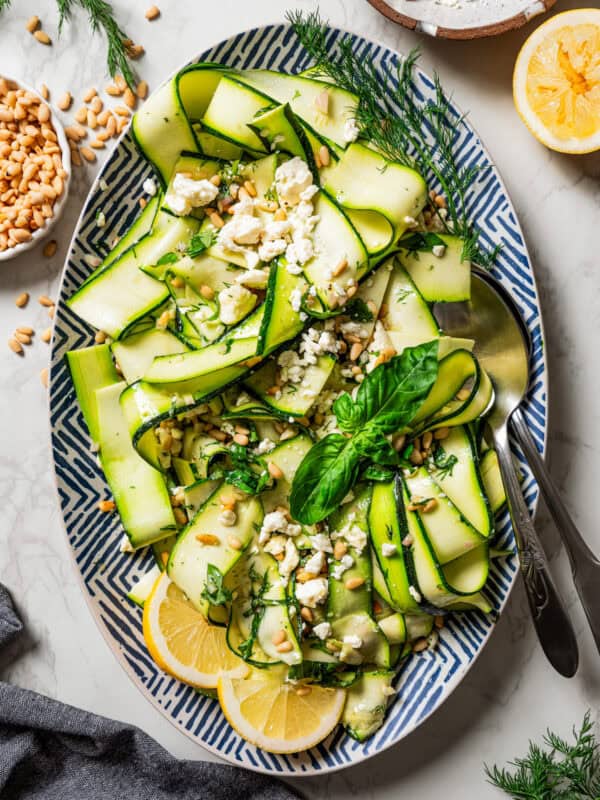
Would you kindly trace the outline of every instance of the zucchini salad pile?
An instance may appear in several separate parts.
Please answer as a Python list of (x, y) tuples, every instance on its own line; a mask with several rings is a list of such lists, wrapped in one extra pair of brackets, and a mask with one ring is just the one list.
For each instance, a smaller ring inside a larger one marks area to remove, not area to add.
[(132, 226), (68, 301), (70, 309), (99, 332), (96, 345), (68, 353), (68, 361), (81, 407), (112, 496), (101, 508), (118, 511), (126, 535), (114, 552), (153, 549), (157, 565), (129, 591), (130, 600), (143, 607), (143, 632), (150, 653), (161, 669), (219, 700), (229, 722), (242, 737), (271, 753), (297, 752), (313, 747), (341, 723), (352, 737), (364, 741), (382, 725), (399, 667), (406, 658), (431, 657), (447, 613), (491, 609), (483, 591), (488, 574), (495, 513), (504, 502), (495, 454), (483, 441), (481, 420), (493, 401), (493, 386), (473, 355), (474, 341), (444, 336), (431, 310), (434, 302), (465, 302), (470, 296), (470, 262), (463, 259), (463, 242), (446, 223), (445, 199), (429, 192), (420, 173), (386, 158), (359, 134), (356, 96), (310, 74), (293, 76), (265, 70), (233, 71), (215, 64), (196, 64), (182, 71), (148, 100), (132, 121), (136, 142), (157, 173), (139, 189), (151, 197)]

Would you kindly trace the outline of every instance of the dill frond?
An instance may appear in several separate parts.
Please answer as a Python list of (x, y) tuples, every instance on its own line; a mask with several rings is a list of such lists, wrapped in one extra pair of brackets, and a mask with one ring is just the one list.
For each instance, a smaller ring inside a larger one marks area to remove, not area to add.
[[(327, 45), (327, 24), (322, 21), (318, 11), (309, 13), (288, 11), (287, 17), (300, 41), (314, 62), (314, 74), (334, 81), (336, 85), (356, 95), (358, 99), (356, 119), (361, 137), (367, 140), (387, 158), (413, 168), (440, 185), (448, 206), (448, 218), (441, 218), (438, 207), (432, 207), (446, 232), (455, 234), (463, 240), (463, 258), (488, 267), (494, 262), (499, 248), (485, 249), (480, 245), (480, 230), (468, 215), (468, 196), (479, 173), (491, 166), (463, 166), (458, 163), (454, 149), (455, 132), (464, 124), (464, 118), (457, 116), (436, 75), (435, 80), (435, 98), (424, 103), (417, 99), (412, 74), (419, 55), (418, 50), (413, 50), (400, 66), (395, 80), (375, 69), (374, 65), (353, 51), (351, 37), (343, 36), (338, 43), (339, 53), (332, 55)], [(428, 135), (436, 142), (433, 150), (427, 141)]]

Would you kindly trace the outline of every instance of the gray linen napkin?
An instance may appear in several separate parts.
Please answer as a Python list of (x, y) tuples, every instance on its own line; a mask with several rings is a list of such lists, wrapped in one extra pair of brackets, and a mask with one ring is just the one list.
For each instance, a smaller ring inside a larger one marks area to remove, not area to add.
[[(38, 694), (0, 681), (0, 800), (239, 800), (293, 800), (299, 797), (281, 782), (250, 772), (218, 764), (177, 760), (146, 734), (137, 728), (72, 707)], [(6, 589), (0, 583), (0, 649), (24, 629)]]

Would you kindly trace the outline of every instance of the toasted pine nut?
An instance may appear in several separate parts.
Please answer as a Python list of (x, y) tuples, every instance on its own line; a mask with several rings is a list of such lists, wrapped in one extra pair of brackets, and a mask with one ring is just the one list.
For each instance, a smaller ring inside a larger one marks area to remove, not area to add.
[(15, 331), (21, 334), (24, 334), (31, 337), (34, 333), (34, 329), (32, 327), (28, 326), (19, 326)]
[(287, 220), (287, 213), (284, 208), (279, 208), (275, 211), (274, 215), (274, 219), (278, 221), (283, 221)]
[(105, 87), (105, 92), (110, 96), (115, 96), (113, 97), (122, 96), (124, 89), (120, 89), (116, 84), (110, 84)]
[(51, 339), (52, 333), (51, 327), (44, 330), (44, 331), (41, 335), (41, 340), (45, 343), (49, 343)]
[(214, 174), (216, 175), (211, 176), (210, 181), (212, 184), (218, 187), (220, 186), (222, 182), (222, 177), (218, 174)]
[(422, 446), (424, 451), (428, 450), (431, 446), (433, 439), (433, 433), (430, 431), (426, 431), (422, 437)]
[(348, 268), (348, 263), (347, 259), (342, 259), (332, 272), (332, 277), (338, 277)]
[(358, 290), (358, 286), (355, 284), (347, 288), (346, 293), (348, 298), (350, 298), (354, 296)]
[(279, 645), (287, 639), (287, 635), (285, 630), (281, 629), (281, 630), (275, 632), (272, 636), (272, 643), (275, 645)]
[(313, 573), (301, 569), (296, 572), (296, 581), (300, 583), (305, 583), (311, 580), (315, 577)]
[(85, 103), (89, 103), (97, 94), (97, 90), (92, 87), (87, 90), (83, 96), (83, 100)]
[(90, 108), (88, 108), (87, 113), (87, 123), (88, 127), (95, 131), (98, 125), (97, 116), (95, 112)]
[(340, 560), (347, 552), (347, 545), (343, 540), (339, 539), (334, 543), (333, 555), (336, 560)]
[(39, 93), (44, 100), (48, 100), (49, 98), (49, 92), (48, 88), (45, 84), (41, 84), (39, 91)]
[(55, 305), (54, 301), (49, 297), (47, 295), (43, 295), (38, 298), (38, 300), (39, 304), (45, 307), (51, 307)]
[(471, 390), (468, 389), (463, 387), (456, 394), (456, 399), (460, 401), (464, 401), (468, 399), (469, 398), (471, 394)]
[(411, 463), (416, 466), (422, 465), (423, 461), (423, 457), (420, 451), (415, 447), (411, 453), (409, 459)]
[(102, 112), (103, 108), (103, 102), (99, 96), (94, 96), (90, 104), (90, 108), (98, 115)]
[(48, 307), (48, 315), (50, 319), (54, 319), (55, 313), (55, 308), (56, 308), (53, 304), (53, 306)]
[(208, 533), (204, 533), (202, 534), (197, 534), (195, 538), (199, 542), (205, 545), (212, 546), (216, 546), (220, 544), (220, 540), (218, 536)]
[(55, 240), (51, 240), (44, 246), (43, 251), (43, 255), (48, 258), (52, 257), (56, 254), (57, 250), (57, 243)]
[(445, 623), (444, 616), (440, 615), (438, 615), (434, 617), (434, 624), (437, 629), (439, 629), (443, 628)]
[(442, 440), (448, 437), (450, 430), (448, 427), (443, 427), (435, 430), (433, 436), (435, 440)]
[(145, 13), (145, 16), (148, 21), (152, 21), (159, 17), (160, 13), (160, 9), (155, 5), (150, 6)]
[(92, 163), (96, 161), (96, 155), (94, 151), (88, 147), (80, 147), (80, 153), (86, 161)]
[(27, 31), (33, 34), (38, 28), (40, 24), (40, 18), (34, 15), (27, 20), (26, 27)]
[(224, 227), (224, 222), (221, 216), (217, 212), (213, 211), (208, 213), (209, 220), (216, 228), (220, 228)]
[(270, 475), (275, 479), (280, 479), (283, 477), (283, 473), (279, 466), (270, 460), (267, 465), (268, 470)]
[(357, 342), (352, 345), (350, 352), (350, 361), (356, 361), (359, 357), (363, 350), (363, 345)]
[(160, 555), (163, 566), (164, 566), (168, 563), (169, 555), (168, 551), (162, 551)]
[(31, 336), (20, 332), (18, 330), (14, 332), (14, 337), (20, 344), (29, 345), (31, 344)]
[(276, 650), (281, 653), (290, 652), (293, 648), (293, 644), (289, 641), (285, 641), (280, 644), (276, 646)]
[(424, 513), (428, 513), (434, 510), (438, 507), (438, 502), (436, 498), (431, 498), (422, 506), (421, 511)]
[(301, 697), (306, 696), (310, 694), (312, 690), (310, 686), (308, 685), (300, 685), (296, 690), (296, 694)]
[(187, 516), (183, 510), (179, 508), (175, 508), (173, 511), (174, 517), (178, 525), (186, 525), (188, 520)]
[(435, 205), (439, 208), (446, 208), (446, 202), (445, 198), (441, 195), (436, 195), (436, 196), (434, 200)]
[(361, 577), (356, 576), (345, 581), (345, 588), (349, 590), (354, 590), (360, 587), (365, 583), (365, 579)]
[(98, 509), (102, 512), (107, 513), (115, 510), (116, 506), (115, 502), (112, 500), (101, 500), (98, 504)]
[(303, 620), (308, 623), (312, 623), (314, 619), (313, 613), (311, 609), (307, 607), (302, 607), (300, 611), (300, 615)]
[(70, 107), (72, 103), (72, 95), (67, 91), (60, 97), (57, 103), (58, 108), (63, 111), (67, 111)]
[(325, 167), (329, 166), (330, 162), (330, 155), (329, 150), (326, 145), (322, 145), (319, 150), (319, 158), (321, 165)]
[(234, 536), (230, 536), (229, 538), (228, 536), (228, 543), (231, 548), (235, 550), (240, 550), (242, 547), (242, 543), (239, 538), (238, 538)]
[(137, 102), (137, 97), (129, 87), (127, 87), (124, 92), (123, 99), (126, 105), (131, 109), (135, 109)]
[(136, 88), (136, 93), (139, 99), (145, 99), (148, 94), (148, 84), (145, 80), (141, 80), (138, 84)]
[(27, 304), (29, 300), (29, 293), (25, 292), (22, 292), (15, 301), (15, 305), (19, 308), (24, 308)]
[(16, 338), (12, 337), (8, 340), (8, 345), (11, 350), (15, 353), (19, 355), (23, 355), (23, 348)]
[(428, 643), (426, 638), (421, 638), (416, 640), (412, 646), (412, 652), (417, 653), (421, 652), (428, 647)]
[(105, 343), (107, 336), (107, 335), (104, 331), (100, 330), (98, 331), (97, 331), (94, 338), (95, 338), (95, 343), (97, 344), (101, 344)]
[(40, 378), (43, 385), (46, 389), (48, 388), (49, 380), (49, 372), (47, 366), (40, 371)]
[(235, 434), (233, 437), (233, 441), (237, 444), (241, 446), (247, 446), (249, 442), (249, 438), (247, 435), (239, 434)]
[(123, 106), (117, 106), (112, 110), (119, 116), (127, 118), (130, 117), (130, 111), (127, 107)]
[(104, 149), (105, 147), (105, 142), (99, 138), (96, 138), (95, 140), (90, 143), (90, 147), (97, 150), (100, 149)]
[(51, 45), (52, 43), (50, 38), (48, 34), (42, 30), (34, 30), (33, 34), (37, 41), (45, 45)]

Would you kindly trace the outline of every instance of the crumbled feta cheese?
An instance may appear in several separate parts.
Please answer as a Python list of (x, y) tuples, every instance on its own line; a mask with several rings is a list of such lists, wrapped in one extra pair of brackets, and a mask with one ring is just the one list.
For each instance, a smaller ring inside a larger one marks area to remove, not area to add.
[(292, 308), (295, 312), (299, 312), (301, 307), (302, 297), (302, 290), (299, 288), (295, 288), (290, 295), (290, 303)]
[(286, 252), (288, 248), (288, 242), (283, 238), (278, 239), (266, 240), (261, 243), (258, 249), (258, 255), (259, 259), (265, 262), (271, 261), (278, 256)]
[(349, 118), (344, 122), (343, 136), (344, 140), (349, 143), (356, 141), (359, 135), (359, 128), (357, 122), (355, 118)]
[(303, 567), (304, 571), (314, 575), (319, 575), (325, 565), (325, 555), (322, 551), (318, 551), (310, 557), (305, 563)]
[(262, 455), (271, 452), (275, 447), (275, 443), (268, 438), (263, 438), (256, 447), (254, 452), (258, 455)]
[(260, 218), (244, 214), (239, 214), (235, 216), (220, 229), (218, 236), (218, 243), (224, 247), (235, 250), (235, 245), (253, 245), (258, 244), (263, 228), (263, 224)]
[(165, 203), (173, 213), (180, 216), (189, 214), (193, 208), (205, 206), (212, 202), (216, 197), (218, 193), (218, 187), (211, 182), (205, 179), (197, 180), (190, 178), (179, 172), (175, 177), (170, 191), (165, 198)]
[(354, 649), (359, 649), (362, 647), (363, 643), (362, 639), (356, 635), (348, 635), (343, 637), (343, 643), (348, 645)]
[(330, 637), (332, 633), (332, 628), (330, 622), (321, 622), (313, 627), (312, 631), (315, 636), (321, 640), (324, 640)]
[(418, 221), (413, 217), (409, 215), (408, 215), (403, 218), (403, 221), (407, 228), (412, 229), (418, 227)]
[(285, 220), (270, 220), (265, 223), (263, 234), (263, 240), (271, 241), (281, 239), (292, 232), (292, 222), (289, 218)]
[(218, 521), (223, 525), (227, 527), (231, 527), (235, 525), (237, 520), (237, 516), (235, 512), (229, 509), (224, 509), (218, 517)]
[(391, 557), (397, 554), (397, 546), (392, 543), (384, 542), (381, 546), (381, 552), (384, 557)]
[(231, 325), (236, 323), (248, 314), (254, 307), (257, 301), (256, 296), (242, 285), (235, 284), (220, 291), (218, 297), (220, 306), (219, 319), (226, 325)]
[(413, 585), (409, 585), (408, 591), (411, 596), (415, 601), (416, 603), (420, 603), (422, 599), (421, 595)]
[(96, 223), (97, 227), (101, 228), (105, 226), (106, 224), (106, 218), (104, 212), (100, 211), (99, 211), (96, 216)]
[(340, 562), (334, 566), (331, 573), (334, 579), (340, 580), (345, 572), (351, 568), (354, 564), (354, 559), (349, 554), (345, 554), (340, 560)]
[(333, 549), (329, 535), (326, 533), (316, 533), (310, 537), (311, 541), (311, 548), (326, 553), (332, 553)]
[(382, 694), (387, 697), (395, 695), (398, 691), (391, 686), (384, 686), (382, 689)]
[(236, 283), (248, 287), (261, 289), (267, 286), (269, 274), (267, 271), (258, 269), (247, 269), (235, 278)]
[(441, 244), (443, 245), (436, 245), (432, 247), (432, 252), (433, 256), (439, 258), (443, 257), (446, 251), (446, 245)]
[(128, 536), (125, 533), (122, 537), (119, 548), (120, 552), (125, 553), (130, 553), (135, 551)]
[(349, 521), (341, 530), (332, 532), (332, 539), (342, 538), (360, 554), (366, 546), (367, 542), (367, 535), (365, 531), (356, 524), (351, 521)]
[(277, 556), (284, 553), (288, 539), (284, 534), (275, 534), (268, 540), (264, 546), (264, 551), (274, 556)]
[(296, 206), (301, 200), (301, 193), (313, 184), (313, 176), (306, 162), (301, 158), (296, 156), (280, 165), (275, 172), (275, 183), (277, 194), (281, 204), (285, 206)]
[(309, 261), (314, 254), (314, 249), (312, 241), (308, 238), (297, 238), (295, 241), (287, 246), (285, 251), (288, 262), (295, 263), (302, 265)]
[(288, 261), (286, 264), (286, 269), (288, 273), (294, 275), (298, 275), (302, 273), (302, 267), (297, 263)]
[(293, 571), (299, 565), (299, 555), (296, 547), (292, 539), (288, 537), (285, 547), (285, 554), (283, 560), (279, 562), (279, 575), (287, 581)]
[(264, 544), (269, 538), (272, 533), (276, 532), (285, 534), (289, 537), (293, 537), (297, 536), (301, 533), (302, 529), (301, 525), (290, 522), (285, 514), (282, 511), (276, 510), (265, 515), (259, 536), (259, 544)]
[(151, 196), (155, 196), (157, 192), (157, 187), (156, 183), (153, 179), (149, 178), (143, 182), (143, 191), (147, 194)]
[(297, 601), (302, 605), (311, 608), (315, 608), (316, 606), (325, 602), (328, 595), (328, 584), (326, 578), (315, 578), (303, 583), (297, 583), (295, 588)]

